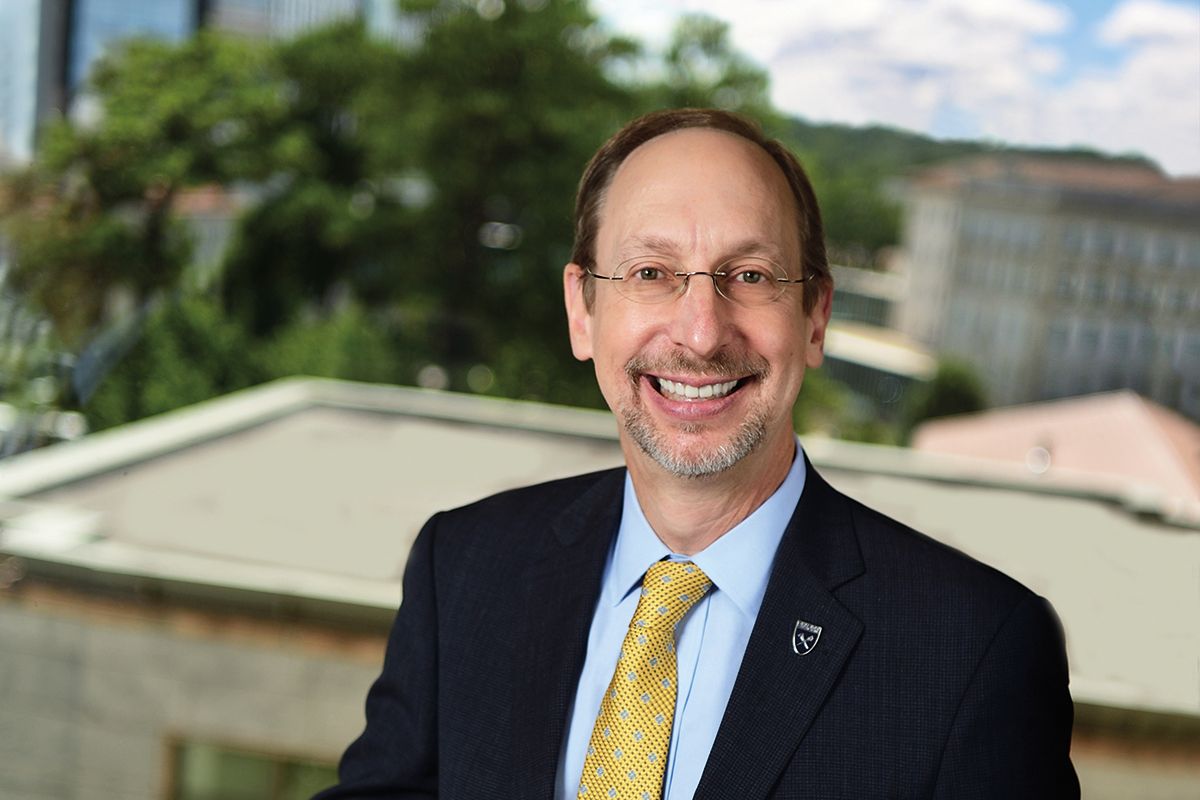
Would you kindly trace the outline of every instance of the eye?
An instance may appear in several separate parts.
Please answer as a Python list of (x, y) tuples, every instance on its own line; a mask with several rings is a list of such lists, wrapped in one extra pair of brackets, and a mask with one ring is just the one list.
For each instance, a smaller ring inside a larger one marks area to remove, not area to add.
[(630, 266), (626, 273), (626, 279), (631, 281), (640, 282), (646, 282), (662, 280), (670, 277), (671, 273), (665, 266), (660, 263), (654, 262), (638, 262)]
[(771, 282), (772, 276), (766, 267), (754, 264), (740, 264), (725, 271), (728, 281), (752, 285)]

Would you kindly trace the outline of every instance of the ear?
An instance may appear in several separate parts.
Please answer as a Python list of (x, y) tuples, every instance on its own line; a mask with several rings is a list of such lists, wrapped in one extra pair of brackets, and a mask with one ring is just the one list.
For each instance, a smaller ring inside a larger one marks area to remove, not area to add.
[(807, 339), (805, 345), (805, 362), (806, 368), (813, 369), (820, 367), (823, 363), (824, 351), (824, 344), (831, 312), (833, 287), (829, 285), (824, 285), (817, 300), (808, 316), (806, 322)]
[(564, 294), (572, 351), (577, 360), (585, 361), (593, 357), (592, 342), (592, 315), (586, 304), (583, 291), (585, 271), (577, 264), (571, 263), (564, 270)]

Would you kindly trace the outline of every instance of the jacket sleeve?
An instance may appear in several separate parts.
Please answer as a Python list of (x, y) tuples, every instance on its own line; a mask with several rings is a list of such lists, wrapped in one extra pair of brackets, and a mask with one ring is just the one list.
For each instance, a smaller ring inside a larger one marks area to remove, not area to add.
[(439, 516), (435, 516), (426, 524), (414, 542), (404, 573), (402, 602), (390, 633), (382, 672), (368, 693), (366, 704), (367, 725), (363, 733), (346, 751), (339, 766), (339, 784), (317, 795), (313, 800), (347, 800), (365, 798), (400, 800), (436, 797), (438, 792), (437, 647), (437, 621), (433, 557), (433, 545)]
[(1080, 798), (1080, 788), (1069, 754), (1074, 711), (1068, 688), (1068, 671), (1061, 624), (1047, 601), (1031, 592), (1019, 603), (1000, 628), (976, 670), (959, 707), (940, 766), (934, 798), (1022, 798), (1026, 800)]

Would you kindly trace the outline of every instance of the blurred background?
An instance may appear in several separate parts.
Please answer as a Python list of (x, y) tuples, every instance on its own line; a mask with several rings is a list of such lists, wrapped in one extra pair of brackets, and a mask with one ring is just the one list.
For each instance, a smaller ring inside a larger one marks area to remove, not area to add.
[(839, 488), (1008, 572), (1051, 600), (1065, 621), (1077, 709), (1076, 757), (1087, 798), (1200, 797), (1200, 4), (1192, 0), (1015, 0), (1002, 6), (970, 0), (738, 0), (0, 0), (0, 796), (16, 798), (295, 798), (328, 784), (337, 755), (361, 728), (364, 691), (377, 670), (409, 543), (428, 514), (507, 487), (621, 463), (613, 426), (588, 365), (571, 358), (561, 305), (561, 269), (571, 256), (573, 191), (588, 157), (627, 119), (656, 107), (707, 106), (745, 111), (801, 155), (821, 201), (836, 287), (825, 367), (808, 375), (793, 417), (811, 458)]

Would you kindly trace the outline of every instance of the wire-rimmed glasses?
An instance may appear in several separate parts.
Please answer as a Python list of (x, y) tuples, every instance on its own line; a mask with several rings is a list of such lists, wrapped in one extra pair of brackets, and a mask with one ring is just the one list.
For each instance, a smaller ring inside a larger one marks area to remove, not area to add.
[(610, 276), (601, 275), (590, 269), (586, 270), (589, 275), (602, 280), (610, 281), (620, 294), (631, 301), (644, 304), (654, 304), (666, 302), (684, 293), (689, 279), (694, 276), (704, 276), (712, 279), (716, 290), (721, 296), (735, 303), (750, 307), (766, 305), (779, 298), (790, 284), (804, 283), (808, 278), (790, 279), (783, 268), (768, 260), (756, 257), (738, 257), (725, 262), (713, 271), (687, 271), (679, 261), (667, 256), (650, 255), (637, 257), (621, 262)]

